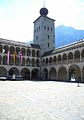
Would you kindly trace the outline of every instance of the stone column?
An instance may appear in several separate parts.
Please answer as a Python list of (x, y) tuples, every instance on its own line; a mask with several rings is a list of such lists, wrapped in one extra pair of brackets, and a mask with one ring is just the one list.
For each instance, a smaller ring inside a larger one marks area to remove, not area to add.
[(81, 82), (83, 82), (83, 74), (81, 69)]
[(67, 69), (67, 81), (69, 81), (69, 71)]
[(31, 72), (30, 70), (30, 81), (32, 77)]
[(48, 81), (49, 79), (49, 70), (48, 72)]
[(58, 68), (57, 70), (57, 81), (58, 79)]

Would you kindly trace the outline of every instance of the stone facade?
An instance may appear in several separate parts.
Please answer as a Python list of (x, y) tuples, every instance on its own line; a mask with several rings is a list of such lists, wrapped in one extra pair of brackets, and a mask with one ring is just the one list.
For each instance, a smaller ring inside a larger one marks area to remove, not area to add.
[(27, 80), (31, 79), (36, 80), (38, 79), (47, 80), (71, 81), (74, 80), (78, 82), (84, 82), (84, 39), (83, 39), (79, 41), (63, 47), (54, 49), (55, 45), (55, 41), (54, 20), (46, 16), (48, 12), (47, 11), (44, 7), (42, 10), (41, 8), (41, 16), (37, 18), (34, 22), (34, 44), (27, 45), (29, 44), (26, 43), (18, 42), (10, 40), (2, 39), (0, 37), (0, 77), (7, 77), (11, 76), (15, 74), (15, 77), (20, 76), (22, 76), (22, 79), (26, 79)]
[(43, 79), (55, 80), (70, 81), (72, 80), (70, 79), (74, 79), (76, 81), (84, 82), (84, 40), (81, 40), (81, 41), (73, 43), (73, 44), (60, 48), (56, 49), (49, 54), (47, 52), (42, 58), (42, 63), (43, 63), (42, 67), (43, 75)]
[(54, 21), (56, 21), (46, 16), (41, 16), (35, 20), (34, 23), (34, 44), (39, 44), (41, 48), (41, 55), (47, 51), (49, 51), (55, 49), (55, 29), (54, 25), (55, 27), (54, 23), (55, 25)]
[[(40, 47), (36, 45), (31, 44), (31, 45), (26, 44), (28, 43), (18, 42), (14, 41), (0, 38), (0, 76), (3, 77), (3, 76), (8, 77), (13, 75), (14, 73), (16, 77), (21, 76), (22, 76), (23, 79), (37, 79), (38, 77), (39, 75), (40, 77), (38, 70), (39, 72), (40, 60)], [(9, 57), (9, 62), (8, 60)], [(9, 55), (8, 53), (9, 51)]]

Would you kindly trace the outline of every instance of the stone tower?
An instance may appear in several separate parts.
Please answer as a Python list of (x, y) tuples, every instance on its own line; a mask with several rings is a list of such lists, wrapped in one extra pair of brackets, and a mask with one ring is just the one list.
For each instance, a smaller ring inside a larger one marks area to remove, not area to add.
[(48, 12), (48, 8), (47, 10), (44, 6), (44, 8), (41, 8), (40, 11), (40, 16), (33, 22), (34, 24), (34, 39), (33, 40), (34, 44), (39, 44), (41, 49), (41, 55), (42, 55), (46, 52), (54, 49), (55, 47), (55, 27), (54, 23), (55, 25), (55, 20), (51, 18), (47, 17)]

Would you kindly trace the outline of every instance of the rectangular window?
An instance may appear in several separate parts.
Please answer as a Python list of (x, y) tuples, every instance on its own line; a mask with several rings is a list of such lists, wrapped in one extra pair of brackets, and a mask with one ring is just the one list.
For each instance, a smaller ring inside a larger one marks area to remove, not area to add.
[(47, 30), (49, 30), (49, 27), (47, 27)]
[(48, 46), (49, 48), (49, 44), (48, 42)]
[(46, 29), (46, 26), (44, 26), (44, 29)]
[(49, 40), (49, 36), (48, 34), (48, 38)]

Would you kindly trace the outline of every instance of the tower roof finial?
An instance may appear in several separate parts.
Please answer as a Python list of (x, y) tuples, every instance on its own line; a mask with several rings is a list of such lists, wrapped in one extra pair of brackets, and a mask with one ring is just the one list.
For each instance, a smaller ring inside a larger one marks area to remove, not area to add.
[(43, 16), (47, 16), (48, 12), (48, 10), (49, 9), (45, 8), (45, 0), (42, 1), (44, 1), (43, 8), (40, 9), (40, 15)]
[(43, 6), (45, 9), (45, 0), (44, 0)]

